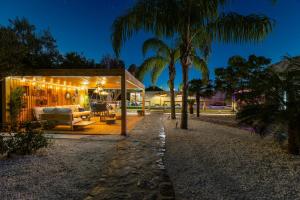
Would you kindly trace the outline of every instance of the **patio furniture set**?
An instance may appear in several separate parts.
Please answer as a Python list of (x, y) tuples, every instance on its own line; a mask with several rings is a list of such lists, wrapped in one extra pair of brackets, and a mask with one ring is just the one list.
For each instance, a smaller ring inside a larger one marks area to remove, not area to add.
[(115, 124), (116, 119), (120, 119), (120, 115), (111, 112), (108, 105), (105, 103), (98, 103), (91, 105), (91, 111), (85, 109), (79, 105), (66, 105), (62, 106), (42, 107), (33, 107), (33, 113), (34, 119), (38, 121), (50, 121), (55, 123), (55, 126), (60, 125), (65, 125), (70, 126), (71, 130), (79, 128), (83, 128), (93, 124), (97, 122), (91, 120), (91, 117), (100, 117), (99, 122), (106, 122), (106, 124)]

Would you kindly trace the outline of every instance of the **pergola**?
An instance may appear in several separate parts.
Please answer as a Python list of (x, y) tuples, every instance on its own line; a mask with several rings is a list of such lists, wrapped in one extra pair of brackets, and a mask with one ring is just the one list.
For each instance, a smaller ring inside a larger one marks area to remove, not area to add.
[[(126, 135), (127, 133), (126, 119), (127, 113), (126, 107), (127, 93), (127, 89), (133, 89), (142, 91), (143, 100), (142, 103), (142, 110), (146, 109), (145, 108), (145, 103), (144, 99), (145, 93), (145, 88), (143, 84), (132, 75), (124, 68), (115, 68), (111, 69), (101, 68), (86, 68), (80, 67), (82, 68), (43, 68), (34, 70), (22, 71), (22, 73), (12, 75), (14, 76), (29, 77), (91, 77), (112, 77), (111, 81), (109, 83), (111, 88), (117, 88), (121, 89), (121, 135)], [(8, 101), (5, 97), (8, 89), (6, 85), (5, 79), (1, 80), (2, 98), (2, 121), (6, 123), (6, 116)], [(114, 81), (117, 79), (113, 77), (120, 77), (119, 81)]]

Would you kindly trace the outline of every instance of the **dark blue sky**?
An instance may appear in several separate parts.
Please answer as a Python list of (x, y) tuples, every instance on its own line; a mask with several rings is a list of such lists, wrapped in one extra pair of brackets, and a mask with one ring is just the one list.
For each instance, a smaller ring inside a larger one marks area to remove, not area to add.
[[(0, 0), (0, 24), (5, 25), (8, 23), (8, 19), (18, 17), (25, 17), (29, 19), (31, 23), (35, 24), (39, 30), (49, 28), (57, 40), (58, 45), (61, 52), (75, 51), (82, 52), (85, 56), (99, 61), (102, 56), (108, 54), (113, 54), (110, 39), (111, 29), (111, 25), (114, 19), (125, 11), (135, 0)], [(300, 0), (281, 0), (275, 5), (262, 0), (233, 0), (233, 2), (226, 10), (237, 11), (242, 14), (257, 13), (262, 13), (269, 16), (276, 21), (276, 26), (273, 32), (264, 42), (257, 44), (245, 44), (239, 45), (214, 43), (212, 54), (209, 61), (209, 67), (213, 79), (213, 69), (221, 66), (225, 66), (229, 57), (233, 55), (238, 55), (247, 56), (251, 54), (262, 55), (271, 58), (273, 62), (279, 61), (283, 56), (288, 54), (292, 56), (300, 54)], [(143, 59), (141, 52), (141, 46), (144, 40), (152, 36), (141, 32), (129, 41), (127, 42), (122, 51), (121, 57), (125, 62), (126, 66), (134, 63), (138, 65), (142, 63)], [(166, 88), (167, 86), (167, 72), (165, 71), (158, 81), (157, 85)], [(190, 78), (196, 78), (201, 76), (197, 71), (190, 70)], [(178, 65), (178, 74), (176, 80), (177, 86), (181, 81), (180, 69)], [(145, 80), (146, 85), (150, 85), (149, 76)]]

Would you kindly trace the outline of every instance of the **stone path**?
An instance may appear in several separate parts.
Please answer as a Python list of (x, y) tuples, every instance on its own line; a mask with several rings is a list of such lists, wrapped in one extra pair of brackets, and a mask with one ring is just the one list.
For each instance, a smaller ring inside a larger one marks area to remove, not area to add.
[(120, 199), (140, 200), (155, 199), (168, 200), (175, 199), (173, 187), (167, 174), (163, 162), (163, 158), (165, 150), (165, 135), (162, 120), (162, 114), (156, 113), (145, 117), (130, 133), (128, 138), (119, 142), (116, 147), (116, 153), (102, 176), (99, 180), (99, 184), (91, 190), (85, 200)]

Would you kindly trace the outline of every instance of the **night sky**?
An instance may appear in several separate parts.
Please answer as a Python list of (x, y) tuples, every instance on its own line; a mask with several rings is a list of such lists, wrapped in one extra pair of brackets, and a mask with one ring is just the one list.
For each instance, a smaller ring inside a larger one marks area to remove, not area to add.
[[(111, 33), (111, 26), (114, 19), (121, 14), (133, 4), (134, 0), (0, 0), (0, 24), (7, 25), (8, 19), (18, 17), (25, 17), (40, 30), (49, 28), (56, 39), (61, 52), (75, 51), (83, 53), (87, 57), (99, 61), (103, 55), (113, 54), (110, 37)], [(214, 43), (212, 54), (209, 61), (209, 66), (211, 74), (213, 80), (213, 69), (217, 67), (226, 66), (228, 58), (233, 55), (238, 55), (247, 56), (251, 54), (262, 55), (271, 58), (273, 62), (279, 61), (283, 56), (288, 55), (294, 56), (300, 54), (300, 0), (278, 0), (277, 4), (273, 5), (264, 0), (233, 0), (232, 4), (225, 9), (235, 11), (243, 14), (256, 13), (262, 13), (267, 15), (276, 21), (276, 26), (273, 32), (264, 42), (257, 44), (245, 44), (239, 45)], [(121, 59), (125, 61), (126, 66), (133, 64), (140, 65), (144, 59), (141, 52), (141, 47), (144, 40), (153, 35), (141, 32), (130, 40), (126, 44), (122, 50)], [(167, 72), (165, 71), (158, 81), (157, 85), (164, 88), (167, 88)], [(191, 79), (200, 77), (200, 73), (191, 69), (190, 74)], [(178, 72), (176, 80), (176, 86), (181, 82), (180, 66), (178, 66)], [(151, 83), (148, 76), (144, 81), (147, 86)]]

